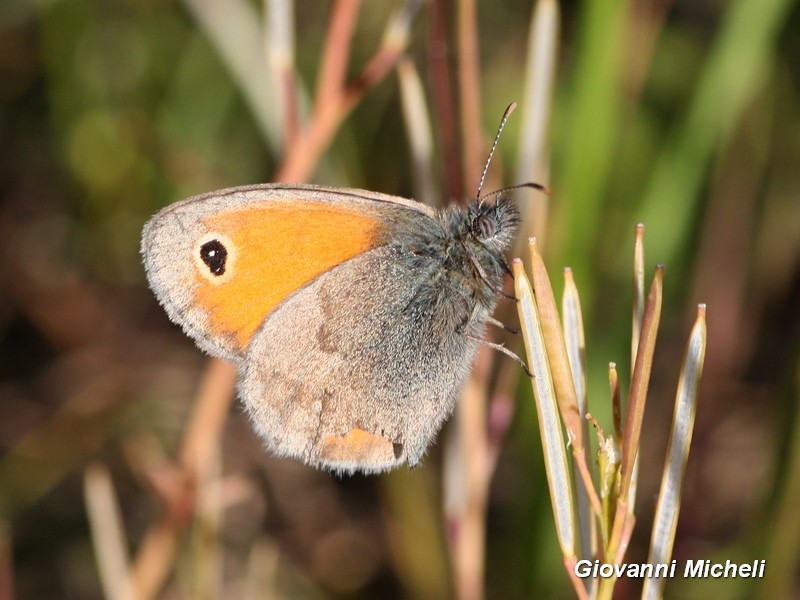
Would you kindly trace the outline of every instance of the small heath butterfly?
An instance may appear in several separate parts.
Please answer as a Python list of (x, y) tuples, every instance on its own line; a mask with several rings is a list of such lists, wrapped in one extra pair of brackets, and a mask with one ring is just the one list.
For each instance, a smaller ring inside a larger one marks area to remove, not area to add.
[(498, 193), (437, 211), (416, 201), (369, 191), (294, 184), (264, 184), (217, 191), (189, 198), (161, 210), (144, 227), (141, 246), (148, 282), (169, 316), (207, 353), (236, 362), (239, 370), (238, 392), (256, 429), (273, 453), (297, 458), (308, 464), (340, 472), (380, 472), (403, 464), (416, 465), (458, 399), (486, 325), (494, 310), (508, 266), (503, 254), (512, 242), (520, 218), (516, 206)]

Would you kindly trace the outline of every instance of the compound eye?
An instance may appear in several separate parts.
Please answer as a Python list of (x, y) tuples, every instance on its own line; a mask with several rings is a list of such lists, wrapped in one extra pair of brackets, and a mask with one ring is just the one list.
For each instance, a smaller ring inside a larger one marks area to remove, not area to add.
[(211, 274), (215, 276), (219, 276), (224, 275), (226, 269), (226, 265), (228, 257), (228, 251), (223, 243), (217, 239), (213, 239), (206, 242), (200, 246), (200, 258), (206, 266)]
[(473, 222), (473, 233), (480, 239), (487, 239), (494, 236), (497, 228), (495, 219), (493, 217), (486, 215), (478, 215)]

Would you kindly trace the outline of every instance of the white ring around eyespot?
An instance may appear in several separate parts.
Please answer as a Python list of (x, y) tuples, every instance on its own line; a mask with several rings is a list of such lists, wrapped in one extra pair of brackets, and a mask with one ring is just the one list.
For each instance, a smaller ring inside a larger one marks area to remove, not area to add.
[[(201, 237), (195, 244), (193, 250), (193, 255), (195, 263), (200, 273), (206, 280), (215, 285), (220, 285), (227, 282), (233, 276), (236, 259), (238, 251), (233, 242), (228, 236), (217, 232), (209, 232)], [(225, 272), (220, 275), (215, 275), (209, 271), (209, 267), (202, 259), (200, 255), (200, 250), (203, 245), (214, 240), (218, 240), (224, 247), (227, 253), (225, 265)]]

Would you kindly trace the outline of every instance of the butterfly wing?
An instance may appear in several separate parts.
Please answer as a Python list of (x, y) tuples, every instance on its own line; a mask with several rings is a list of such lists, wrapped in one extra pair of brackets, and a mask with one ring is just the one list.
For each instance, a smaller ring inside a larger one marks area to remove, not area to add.
[[(363, 253), (320, 276), (288, 298), (270, 314), (252, 340), (239, 389), (257, 428), (274, 452), (299, 458), (310, 464), (338, 471), (382, 471), (404, 463), (416, 464), (451, 411), (470, 368), (476, 344), (453, 326), (451, 298), (438, 297), (434, 282), (436, 264), (419, 263), (393, 246), (384, 246)], [(470, 306), (461, 307), (459, 321), (469, 316)]]
[(329, 269), (367, 250), (387, 243), (391, 238), (401, 236), (406, 229), (414, 230), (417, 222), (431, 220), (435, 214), (428, 207), (406, 199), (360, 190), (335, 189), (306, 185), (267, 184), (229, 189), (194, 197), (163, 209), (144, 226), (142, 252), (149, 283), (171, 320), (177, 323), (209, 354), (233, 360), (242, 359), (253, 335), (270, 312), (290, 294)]
[(239, 391), (257, 428), (275, 453), (297, 457), (308, 463), (340, 471), (380, 471), (405, 462), (417, 463), (444, 419), (449, 415), (469, 368), (476, 345), (453, 326), (469, 318), (472, 307), (456, 305), (445, 289), (434, 284), (442, 266), (438, 259), (414, 254), (443, 233), (433, 210), (419, 203), (384, 194), (301, 185), (263, 185), (225, 190), (192, 198), (162, 210), (144, 227), (142, 249), (148, 280), (167, 313), (208, 353), (238, 362), (241, 374)]

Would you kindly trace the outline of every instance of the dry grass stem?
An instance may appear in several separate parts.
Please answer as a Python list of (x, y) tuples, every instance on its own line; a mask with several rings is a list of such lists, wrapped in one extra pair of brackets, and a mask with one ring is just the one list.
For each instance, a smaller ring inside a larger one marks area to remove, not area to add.
[(127, 547), (127, 539), (124, 531), (117, 498), (108, 468), (101, 464), (95, 463), (88, 466), (84, 473), (84, 492), (94, 548), (94, 554), (97, 561), (100, 579), (104, 595), (107, 600), (122, 600), (130, 597), (129, 562)]
[(336, 0), (331, 13), (321, 61), (318, 73), (317, 84), (315, 92), (314, 115), (312, 119), (317, 120), (327, 110), (332, 109), (330, 100), (339, 96), (346, 83), (346, 72), (359, 9), (361, 4), (360, 0)]
[(570, 579), (577, 596), (580, 600), (589, 600), (590, 596), (590, 592), (586, 588), (586, 583), (577, 575), (576, 570), (577, 558), (573, 556), (574, 557), (565, 557), (563, 561), (564, 563), (565, 569)]
[[(642, 294), (644, 263), (643, 226), (638, 226), (634, 251), (634, 311), (632, 337), (637, 340), (626, 416), (623, 427), (620, 384), (615, 363), (609, 363), (610, 398), (613, 409), (613, 432), (607, 436), (599, 422), (587, 412), (585, 359), (585, 346), (579, 297), (571, 271), (566, 269), (560, 328), (549, 278), (534, 239), (530, 240), (533, 284), (532, 290), (518, 258), (513, 263), (519, 314), (530, 369), (534, 373), (533, 385), (556, 529), (562, 546), (563, 560), (578, 597), (611, 600), (617, 576), (580, 579), (575, 572), (574, 537), (563, 538), (563, 531), (574, 532), (575, 518), (571, 513), (573, 497), (569, 485), (569, 476), (561, 473), (561, 463), (566, 464), (566, 450), (560, 426), (566, 427), (569, 440), (588, 440), (588, 420), (593, 424), (598, 441), (598, 493), (583, 453), (573, 452), (573, 467), (577, 468), (575, 503), (581, 508), (580, 484), (585, 484), (584, 514), (580, 517), (581, 558), (622, 565), (637, 521), (633, 513), (635, 478), (643, 418), (652, 368), (663, 294), (663, 266), (657, 266), (646, 301)], [(702, 304), (687, 347), (677, 394), (675, 424), (666, 463), (654, 532), (650, 563), (668, 563), (677, 519), (681, 484), (686, 465), (699, 383), (705, 354), (705, 308)], [(655, 597), (661, 593), (661, 587), (650, 587), (651, 593)], [(598, 549), (597, 530), (603, 544)], [(593, 512), (587, 511), (590, 500)]]
[[(663, 267), (659, 265), (656, 268), (644, 312), (642, 323), (642, 333), (637, 351), (635, 367), (632, 376), (631, 388), (622, 443), (622, 459), (619, 478), (620, 482), (616, 510), (606, 553), (616, 561), (622, 561), (635, 521), (633, 514), (633, 502), (630, 494), (634, 470), (637, 459), (642, 425), (660, 317), (663, 292)], [(614, 578), (605, 578), (599, 583), (599, 598), (609, 598), (616, 582)]]
[(235, 397), (234, 389), (238, 372), (233, 364), (219, 359), (211, 359), (200, 383), (193, 413), (186, 430), (180, 453), (179, 461), (186, 474), (198, 480), (213, 463), (212, 458), (217, 447), (231, 406)]
[(572, 506), (572, 489), (564, 438), (562, 432), (557, 401), (557, 393), (551, 374), (547, 349), (547, 341), (542, 325), (541, 315), (537, 299), (523, 270), (520, 259), (515, 259), (513, 266), (515, 278), (515, 289), (527, 354), (528, 364), (533, 374), (533, 385), (539, 423), (551, 496), (556, 517), (556, 525), (563, 556), (569, 558), (575, 555), (575, 519)]
[(643, 224), (638, 224), (635, 229), (633, 280), (632, 327), (631, 344), (631, 373), (634, 369), (641, 332), (645, 303), (645, 268), (644, 245), (644, 236), (645, 228)]
[(189, 523), (188, 515), (194, 510), (196, 495), (208, 478), (234, 396), (233, 392), (237, 374), (235, 366), (227, 361), (211, 359), (201, 381), (193, 411), (179, 455), (179, 469), (158, 471), (169, 478), (163, 483), (167, 486), (162, 498), (167, 504), (167, 515), (150, 526), (135, 561), (134, 572), (134, 588), (143, 599), (153, 597), (161, 588), (169, 573), (179, 535)]
[(445, 197), (460, 198), (464, 196), (464, 189), (460, 169), (461, 165), (458, 150), (461, 146), (456, 133), (455, 105), (450, 76), (448, 30), (450, 20), (448, 11), (450, 4), (445, 0), (430, 0), (429, 60), (431, 75), (434, 121), (440, 143), (444, 175), (444, 185)]
[[(655, 513), (648, 562), (652, 564), (664, 564), (670, 562), (680, 508), (680, 499), (692, 436), (706, 348), (706, 338), (705, 305), (700, 305), (695, 323), (691, 332), (683, 360), (675, 403), (673, 421), (658, 500)], [(665, 582), (663, 578), (649, 577), (645, 579), (642, 598), (649, 600), (656, 600), (661, 597)]]
[[(640, 223), (635, 228), (633, 276), (632, 329), (631, 342), (631, 373), (635, 372), (635, 364), (641, 333), (645, 304), (645, 269), (644, 240), (645, 226)], [(632, 515), (635, 505), (638, 486), (639, 464), (638, 452), (633, 465), (628, 493), (628, 510)]]
[(614, 432), (616, 439), (621, 440), (623, 436), (621, 399), (618, 373), (616, 363), (612, 362), (609, 365), (609, 381), (611, 397), (612, 413)]
[[(551, 375), (552, 371), (546, 346), (547, 342), (537, 299), (524, 272), (521, 260), (515, 259), (512, 266), (515, 279), (515, 294), (518, 300), (518, 308), (529, 368), (533, 374), (532, 382), (544, 455), (546, 472), (559, 542), (565, 563), (574, 560), (576, 551), (576, 522), (572, 501), (573, 495), (565, 442), (562, 431), (556, 389)], [(585, 593), (583, 583), (579, 581), (576, 590)]]
[(272, 149), (278, 151), (282, 141), (275, 95), (271, 84), (273, 78), (270, 63), (265, 59), (263, 33), (259, 25), (262, 21), (251, 3), (241, 0), (229, 0), (225, 2), (211, 2), (203, 0), (182, 0), (182, 4), (201, 26), (244, 95), (264, 138)]
[(569, 442), (572, 447), (573, 458), (583, 480), (594, 514), (600, 514), (601, 505), (596, 493), (587, 462), (583, 434), (583, 423), (579, 412), (575, 390), (559, 316), (549, 278), (535, 239), (531, 239), (529, 243), (531, 255), (531, 263), (533, 287), (541, 315), (542, 329), (545, 338), (552, 379), (555, 387), (555, 395), (563, 421), (568, 433)]
[(451, 431), (451, 442), (445, 465), (446, 476), (445, 503), (447, 528), (457, 596), (461, 600), (480, 600), (483, 596), (485, 557), (485, 515), (488, 496), (487, 443), (486, 414), (487, 408), (486, 387), (472, 377), (467, 381), (459, 406), (457, 418)]
[(149, 527), (143, 539), (140, 543), (138, 555), (134, 563), (131, 578), (132, 582), (133, 596), (134, 600), (148, 600), (157, 596), (164, 584), (171, 570), (177, 544), (177, 537), (176, 532), (179, 526), (168, 512)]
[(531, 255), (532, 282), (538, 307), (542, 315), (542, 330), (546, 340), (546, 348), (560, 411), (569, 435), (569, 442), (576, 451), (583, 451), (583, 430), (579, 408), (568, 356), (554, 296), (547, 272), (538, 249), (538, 245), (535, 238), (528, 241)]
[(642, 324), (642, 335), (638, 346), (635, 365), (632, 377), (623, 441), (623, 456), (621, 468), (621, 482), (620, 499), (627, 502), (633, 467), (638, 451), (641, 428), (652, 366), (653, 357), (660, 318), (663, 293), (663, 266), (657, 266), (646, 304)]
[(294, 0), (264, 0), (264, 35), (266, 47), (267, 59), (270, 69), (267, 75), (272, 77), (272, 87), (277, 105), (278, 125), (281, 129), (282, 136), (280, 148), (275, 148), (276, 154), (282, 148), (290, 147), (294, 142), (300, 130), (300, 117), (297, 93), (297, 80), (295, 68), (295, 49), (294, 30), (292, 23), (294, 8)]
[(318, 88), (315, 94), (314, 108), (310, 120), (302, 130), (292, 146), (286, 149), (283, 162), (273, 179), (281, 182), (304, 181), (310, 178), (312, 171), (344, 120), (362, 98), (365, 92), (383, 79), (399, 60), (408, 42), (409, 29), (419, 4), (417, 0), (408, 0), (389, 24), (381, 46), (350, 85), (345, 84), (342, 66), (349, 55), (352, 41), (352, 20), (358, 4), (355, 0), (342, 0), (335, 5), (322, 65), (332, 70), (331, 74), (321, 72), (318, 78)]
[(438, 206), (440, 194), (433, 172), (434, 154), (433, 134), (425, 98), (425, 92), (416, 67), (410, 59), (405, 58), (400, 61), (397, 69), (401, 103), (411, 159), (414, 187), (414, 197), (419, 201), (432, 206)]
[(223, 500), (223, 485), (221, 477), (221, 462), (219, 449), (211, 456), (202, 480), (198, 482), (196, 494), (197, 498), (194, 518), (191, 530), (191, 568), (188, 584), (193, 598), (218, 598), (223, 587), (223, 576), (222, 526), (225, 504)]
[[(562, 328), (579, 409), (583, 439), (588, 441), (588, 430), (589, 424), (586, 418), (588, 407), (586, 387), (586, 367), (584, 327), (579, 295), (571, 269), (565, 268), (564, 273), (565, 284), (562, 299)], [(574, 469), (578, 517), (580, 529), (581, 557), (586, 558), (595, 556), (597, 552), (597, 536), (594, 517), (589, 497), (589, 492), (575, 464)]]
[(459, 0), (457, 4), (457, 15), (458, 73), (462, 143), (462, 169), (466, 190), (476, 189), (483, 165), (484, 157), (484, 142), (482, 131), (480, 109), (480, 89), (477, 15), (476, 0)]
[[(548, 137), (552, 100), (554, 93), (560, 31), (560, 10), (557, 0), (538, 0), (531, 17), (526, 58), (522, 110), (522, 122), (515, 182), (533, 181), (549, 185), (549, 142)], [(522, 216), (522, 224), (514, 254), (522, 254), (523, 243), (530, 237), (536, 237), (542, 247), (546, 247), (546, 240), (549, 199), (536, 194), (532, 196), (520, 191), (515, 194)]]

